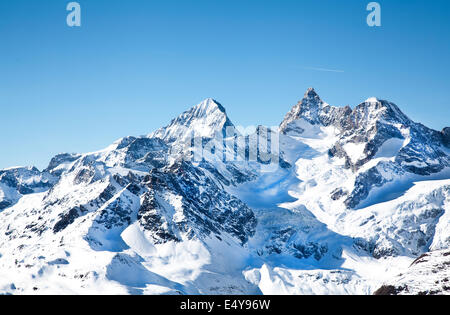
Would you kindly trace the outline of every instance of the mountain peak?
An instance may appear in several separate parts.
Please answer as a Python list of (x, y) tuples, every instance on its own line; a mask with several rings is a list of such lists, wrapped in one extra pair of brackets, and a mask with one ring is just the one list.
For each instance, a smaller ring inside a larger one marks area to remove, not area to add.
[(227, 116), (225, 108), (218, 102), (212, 98), (208, 98), (197, 105), (186, 111), (173, 120), (167, 127), (162, 128), (149, 136), (152, 137), (158, 137), (168, 142), (183, 141), (192, 136), (192, 133), (197, 137), (213, 138), (217, 132), (222, 132), (226, 128), (233, 125)]
[(311, 88), (308, 88), (304, 95), (303, 99), (297, 105), (301, 104), (301, 106), (304, 110), (307, 109), (315, 108), (320, 107), (318, 108), (323, 107), (324, 103), (314, 88), (310, 87)]
[(319, 97), (317, 93), (313, 87), (309, 87), (311, 88), (308, 88), (304, 95), (304, 99), (311, 98)]
[(370, 97), (364, 102), (357, 106), (354, 111), (357, 112), (365, 112), (373, 120), (379, 119), (381, 118), (388, 121), (396, 121), (405, 124), (411, 123), (410, 118), (402, 112), (400, 108), (395, 104), (391, 102), (374, 97)]
[(289, 125), (299, 119), (302, 118), (312, 124), (316, 124), (319, 123), (319, 116), (320, 112), (325, 105), (325, 104), (318, 95), (314, 88), (310, 87), (312, 88), (308, 88), (302, 100), (296, 104), (286, 116), (280, 127), (283, 132), (287, 131)]
[[(303, 120), (313, 125), (322, 125), (326, 126), (333, 124), (344, 129), (351, 125), (348, 124), (351, 121), (358, 121), (358, 124), (375, 122), (380, 120), (401, 123), (409, 126), (412, 122), (394, 103), (374, 97), (369, 98), (360, 104), (353, 110), (349, 107), (338, 107), (330, 106), (321, 99), (313, 87), (307, 89), (303, 99), (294, 106), (286, 116), (279, 129), (285, 133), (290, 131), (297, 132), (302, 132), (302, 128), (297, 125)], [(342, 123), (347, 124), (345, 128)]]
[(218, 111), (226, 115), (226, 111), (224, 107), (218, 102), (212, 98), (207, 98), (199, 104), (195, 106), (189, 111), (187, 112), (191, 112), (195, 115), (199, 115), (201, 116), (205, 115), (208, 115), (216, 111)]
[(372, 97), (368, 98), (365, 102), (366, 103), (377, 103), (379, 102), (378, 98), (374, 97)]

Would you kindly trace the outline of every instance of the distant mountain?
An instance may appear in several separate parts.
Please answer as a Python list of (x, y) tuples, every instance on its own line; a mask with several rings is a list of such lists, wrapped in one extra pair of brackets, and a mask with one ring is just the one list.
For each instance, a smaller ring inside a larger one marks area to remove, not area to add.
[[(413, 176), (427, 176), (439, 173), (450, 166), (450, 159), (446, 145), (445, 137), (446, 132), (440, 133), (410, 120), (395, 104), (374, 98), (369, 99), (352, 110), (348, 107), (341, 108), (328, 105), (322, 101), (313, 89), (308, 89), (304, 99), (292, 109), (281, 125), (281, 132), (294, 136), (307, 134), (312, 127), (333, 129), (335, 143), (329, 150), (330, 157), (343, 159), (345, 163), (345, 168), (351, 169), (357, 176), (352, 186), (339, 188), (333, 198), (344, 198), (346, 205), (350, 208), (354, 208), (369, 197), (370, 193), (384, 186), (388, 183)], [(306, 131), (301, 126), (306, 126)]]
[[(102, 151), (84, 154), (61, 154), (54, 157), (43, 172), (33, 168), (13, 168), (0, 171), (0, 293), (34, 293), (203, 294), (311, 294), (446, 293), (444, 280), (449, 267), (439, 259), (423, 268), (409, 267), (417, 257), (444, 257), (450, 246), (450, 128), (439, 132), (412, 121), (393, 103), (372, 97), (356, 107), (333, 107), (322, 101), (314, 89), (308, 89), (304, 97), (287, 115), (277, 130), (259, 126), (255, 128), (237, 128), (230, 120), (223, 106), (213, 99), (208, 99), (177, 117), (169, 125), (143, 137), (124, 137)], [(427, 281), (427, 287), (419, 291), (421, 281)], [(432, 270), (440, 267), (438, 277)]]

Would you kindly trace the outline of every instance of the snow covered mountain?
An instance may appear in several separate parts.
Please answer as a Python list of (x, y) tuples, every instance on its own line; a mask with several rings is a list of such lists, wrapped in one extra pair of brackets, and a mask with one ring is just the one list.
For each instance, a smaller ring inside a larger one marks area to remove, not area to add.
[(374, 293), (377, 295), (437, 295), (450, 294), (450, 251), (448, 250), (423, 254), (412, 263), (409, 269), (403, 274), (398, 275), (387, 284), (384, 285)]
[[(234, 126), (222, 105), (212, 99), (208, 99), (177, 117), (169, 125), (143, 137), (124, 137), (104, 150), (83, 154), (62, 154), (54, 157), (42, 172), (34, 168), (13, 168), (0, 171), (0, 293), (187, 294), (371, 294), (381, 288), (388, 292), (407, 293), (438, 292), (432, 284), (421, 292), (412, 282), (425, 278), (434, 279), (432, 273), (424, 271), (435, 267), (408, 268), (415, 259), (424, 254), (436, 257), (450, 248), (450, 128), (439, 132), (412, 121), (393, 103), (371, 98), (354, 108), (331, 106), (322, 101), (313, 88), (308, 90), (303, 99), (289, 112), (277, 131), (261, 126), (249, 131)], [(398, 274), (409, 275), (401, 278), (410, 291), (391, 288)], [(448, 272), (448, 263), (437, 261), (443, 273)]]
[(0, 211), (13, 205), (23, 196), (47, 190), (56, 183), (56, 178), (50, 174), (46, 173), (41, 173), (37, 168), (31, 167), (16, 167), (3, 170), (0, 170)]

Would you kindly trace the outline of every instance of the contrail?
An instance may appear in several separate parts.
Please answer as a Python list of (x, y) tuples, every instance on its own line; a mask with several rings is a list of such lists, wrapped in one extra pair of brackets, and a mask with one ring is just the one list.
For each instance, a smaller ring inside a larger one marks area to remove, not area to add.
[(317, 71), (328, 72), (343, 73), (346, 71), (342, 70), (332, 69), (325, 68), (309, 67), (303, 67), (304, 69)]

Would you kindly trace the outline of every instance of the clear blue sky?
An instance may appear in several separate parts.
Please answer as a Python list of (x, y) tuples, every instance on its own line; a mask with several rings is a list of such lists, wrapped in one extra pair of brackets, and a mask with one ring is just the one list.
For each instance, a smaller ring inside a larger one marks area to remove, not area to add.
[[(66, 0), (13, 0), (0, 3), (0, 168), (19, 165), (35, 165), (43, 169), (52, 156), (61, 152), (87, 152), (103, 148), (122, 136), (146, 134), (167, 123), (176, 115), (208, 97), (213, 97), (225, 106), (232, 121), (241, 125), (278, 125), (288, 110), (301, 98), (308, 87), (313, 86), (326, 102), (335, 105), (356, 105), (372, 95), (394, 101), (413, 119), (439, 130), (450, 124), (449, 80), (450, 66), (450, 0), (380, 0), (382, 8), (382, 28), (369, 28), (366, 23), (368, 0), (159, 0), (80, 0), (82, 11), (82, 28), (72, 29), (66, 25)], [(319, 71), (318, 67), (338, 71)]]

